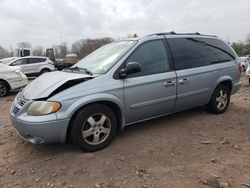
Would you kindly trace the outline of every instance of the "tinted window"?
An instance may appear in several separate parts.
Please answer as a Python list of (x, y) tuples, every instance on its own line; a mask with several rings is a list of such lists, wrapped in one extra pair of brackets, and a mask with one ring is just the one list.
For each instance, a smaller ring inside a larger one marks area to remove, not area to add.
[(235, 59), (235, 57), (234, 53), (224, 42), (214, 39), (202, 39), (204, 42), (206, 46), (207, 54), (208, 54), (209, 62), (213, 64), (214, 63), (225, 62), (230, 61)]
[(168, 39), (168, 42), (172, 51), (173, 56), (176, 70), (186, 69), (198, 67), (203, 66), (205, 66), (209, 64), (206, 53), (205, 46), (204, 42), (202, 41), (198, 38), (175, 38), (171, 39)]
[(132, 62), (136, 62), (140, 63), (142, 69), (141, 72), (134, 74), (130, 75), (133, 77), (136, 76), (148, 75), (152, 74), (161, 73), (169, 70), (169, 64), (168, 57), (166, 51), (165, 46), (162, 40), (157, 40), (153, 41), (150, 41), (143, 44), (138, 47), (126, 61), (126, 63)]

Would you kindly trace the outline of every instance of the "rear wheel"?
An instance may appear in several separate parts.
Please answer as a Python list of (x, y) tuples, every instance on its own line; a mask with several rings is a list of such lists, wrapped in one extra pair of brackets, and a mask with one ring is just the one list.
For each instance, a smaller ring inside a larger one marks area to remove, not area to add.
[(6, 96), (9, 92), (9, 88), (7, 84), (5, 82), (1, 81), (0, 82), (0, 97)]
[(72, 122), (71, 126), (70, 135), (72, 143), (78, 148), (84, 151), (96, 151), (102, 149), (106, 147), (110, 144), (114, 137), (116, 133), (117, 129), (117, 120), (115, 115), (113, 111), (108, 107), (104, 105), (100, 104), (94, 104), (84, 108), (78, 112)]
[(229, 105), (230, 101), (230, 92), (227, 86), (225, 85), (219, 85), (215, 90), (211, 99), (208, 105), (207, 106), (208, 110), (213, 113), (218, 114), (224, 113), (227, 109)]
[(249, 85), (250, 83), (250, 77), (249, 79)]

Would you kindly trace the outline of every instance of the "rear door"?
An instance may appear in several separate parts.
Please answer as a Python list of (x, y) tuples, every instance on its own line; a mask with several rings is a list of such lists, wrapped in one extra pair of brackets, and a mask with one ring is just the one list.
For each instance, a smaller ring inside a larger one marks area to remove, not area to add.
[(130, 62), (137, 62), (141, 64), (142, 70), (141, 72), (131, 75), (124, 80), (124, 96), (126, 108), (126, 123), (130, 123), (166, 114), (173, 112), (176, 98), (176, 75), (173, 69), (172, 63), (169, 54), (166, 49), (166, 41), (162, 40), (154, 40), (152, 41), (148, 41), (140, 45), (130, 56), (125, 63), (126, 64)]
[(42, 68), (46, 63), (46, 58), (28, 58), (28, 63), (30, 67), (30, 73), (40, 73), (40, 72)]
[(210, 100), (210, 95), (218, 78), (217, 68), (209, 65), (212, 64), (209, 62), (208, 55), (206, 49), (206, 45), (202, 39), (203, 38), (197, 38), (187, 37), (185, 38), (171, 38), (167, 39), (171, 49), (173, 56), (177, 77), (177, 98), (175, 111), (180, 111), (195, 107), (206, 104)]

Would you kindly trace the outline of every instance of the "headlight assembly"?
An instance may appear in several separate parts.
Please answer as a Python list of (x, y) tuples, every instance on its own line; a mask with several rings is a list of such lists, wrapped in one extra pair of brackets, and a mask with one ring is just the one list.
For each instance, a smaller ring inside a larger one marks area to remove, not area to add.
[(59, 102), (51, 101), (35, 101), (29, 106), (27, 111), (28, 115), (37, 116), (47, 115), (53, 113), (57, 112), (61, 107), (61, 104)]

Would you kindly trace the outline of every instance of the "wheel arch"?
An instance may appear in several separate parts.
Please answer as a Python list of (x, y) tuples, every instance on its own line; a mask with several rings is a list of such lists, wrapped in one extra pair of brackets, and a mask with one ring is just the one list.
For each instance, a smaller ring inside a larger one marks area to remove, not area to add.
[(86, 107), (90, 105), (97, 104), (102, 104), (108, 106), (114, 113), (117, 118), (118, 128), (118, 132), (122, 130), (125, 120), (124, 112), (121, 106), (122, 105), (118, 103), (113, 100), (107, 99), (98, 99), (96, 100), (91, 100), (82, 104), (77, 106), (70, 114), (70, 118), (68, 127), (67, 128), (66, 138), (68, 141), (69, 135), (69, 133), (72, 125), (72, 121), (75, 117), (79, 111)]
[(213, 89), (211, 90), (207, 103), (210, 101), (217, 87), (222, 84), (227, 86), (229, 89), (230, 93), (231, 93), (233, 85), (232, 78), (229, 76), (225, 76), (221, 77), (221, 78), (217, 80), (216, 84), (215, 84)]
[(219, 85), (223, 85), (222, 84), (227, 86), (230, 92), (232, 91), (233, 83), (232, 78), (229, 76), (224, 76), (219, 79), (218, 80), (214, 89), (215, 90)]
[(5, 82), (7, 86), (10, 91), (12, 89), (10, 84), (5, 80), (0, 78), (0, 81), (4, 82), (4, 84)]

